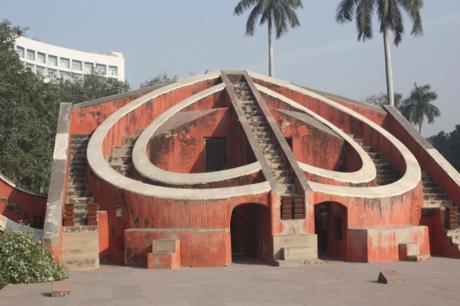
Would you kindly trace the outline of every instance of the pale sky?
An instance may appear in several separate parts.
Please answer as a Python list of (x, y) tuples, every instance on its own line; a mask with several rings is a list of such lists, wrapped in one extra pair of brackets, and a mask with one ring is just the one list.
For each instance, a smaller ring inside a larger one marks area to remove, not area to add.
[[(244, 37), (245, 17), (233, 16), (233, 8), (238, 1), (228, 0), (142, 0), (123, 1), (119, 0), (46, 0), (34, 1), (0, 0), (0, 19), (8, 19), (15, 25), (29, 28), (26, 36), (46, 42), (66, 47), (96, 52), (119, 51), (125, 53), (126, 77), (132, 88), (137, 88), (140, 82), (155, 74), (166, 72), (181, 77), (221, 69), (242, 69), (267, 73), (267, 26), (257, 27), (255, 37)], [(304, 0), (304, 10), (297, 11), (302, 25), (275, 42), (275, 69), (276, 77), (318, 89), (360, 100), (385, 90), (384, 56), (382, 38), (378, 31), (374, 33), (374, 39), (365, 43), (357, 42), (355, 24), (338, 25), (335, 21), (335, 10), (339, 0)], [(395, 85), (397, 91), (407, 95), (415, 82), (422, 84), (430, 83), (439, 96), (436, 104), (440, 107), (442, 115), (435, 123), (424, 127), (423, 134), (428, 137), (442, 130), (451, 131), (460, 120), (460, 0), (426, 0), (422, 15), (425, 33), (423, 37), (415, 38), (406, 34), (400, 47), (393, 49), (393, 58)], [(410, 33), (410, 25), (406, 24), (406, 33)]]

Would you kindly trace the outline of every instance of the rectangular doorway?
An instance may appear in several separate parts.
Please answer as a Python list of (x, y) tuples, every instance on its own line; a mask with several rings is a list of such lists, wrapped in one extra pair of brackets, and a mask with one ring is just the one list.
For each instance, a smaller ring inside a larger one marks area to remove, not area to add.
[(222, 137), (210, 137), (205, 139), (205, 171), (208, 172), (217, 171), (226, 169), (227, 164), (226, 153), (226, 139)]

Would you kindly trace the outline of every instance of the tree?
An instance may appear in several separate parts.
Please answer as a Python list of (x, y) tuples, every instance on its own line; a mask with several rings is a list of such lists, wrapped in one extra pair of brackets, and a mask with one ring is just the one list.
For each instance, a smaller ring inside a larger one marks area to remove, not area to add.
[(429, 138), (429, 140), (437, 150), (439, 150), (442, 155), (460, 172), (460, 125), (456, 125), (455, 129), (449, 133), (445, 133), (443, 130), (436, 135)]
[(51, 169), (52, 153), (56, 128), (59, 97), (55, 85), (43, 82), (43, 80), (24, 67), (14, 49), (14, 40), (23, 33), (23, 29), (13, 26), (7, 21), (2, 21), (0, 25), (0, 142), (0, 171), (19, 185), (40, 192), (46, 192), (48, 186)]
[(165, 85), (177, 81), (177, 76), (170, 77), (166, 74), (168, 73), (165, 73), (161, 74), (155, 75), (148, 79), (143, 82), (140, 83), (140, 88), (143, 88), (152, 86), (156, 86)]
[(296, 13), (295, 10), (299, 8), (303, 8), (302, 0), (241, 0), (234, 9), (234, 14), (239, 16), (246, 10), (253, 7), (249, 15), (246, 26), (246, 35), (253, 36), (255, 31), (255, 25), (259, 16), (260, 18), (259, 24), (261, 25), (267, 22), (268, 28), (269, 70), (269, 75), (274, 76), (274, 55), (272, 38), (273, 26), (276, 33), (276, 39), (279, 39), (283, 34), (287, 32), (289, 27), (294, 28), (300, 26), (300, 22)]
[(114, 78), (109, 78), (99, 75), (93, 70), (91, 74), (85, 75), (80, 79), (74, 79), (68, 80), (60, 79), (57, 84), (60, 98), (61, 101), (76, 103), (93, 100), (102, 97), (108, 96), (125, 92), (129, 90), (129, 84), (126, 82), (122, 82)]
[[(381, 105), (388, 104), (389, 98), (388, 100), (388, 95), (383, 93), (379, 93), (379, 94), (372, 95), (366, 98), (366, 102), (372, 104), (377, 105)], [(399, 109), (403, 97), (402, 94), (396, 92), (394, 95), (395, 107)]]
[(434, 123), (434, 118), (440, 116), (440, 111), (438, 107), (431, 103), (437, 99), (437, 93), (431, 90), (431, 86), (427, 84), (422, 86), (418, 86), (415, 82), (414, 88), (411, 92), (408, 98), (404, 100), (400, 108), (401, 113), (411, 122), (419, 126), (419, 132), (421, 133), (423, 123), (425, 116), (428, 120), (428, 123)]
[(39, 192), (46, 193), (48, 189), (58, 114), (59, 102), (80, 102), (123, 92), (129, 89), (129, 85), (114, 79), (106, 78), (93, 73), (82, 80), (51, 82), (44, 82), (43, 78), (34, 74), (23, 66), (14, 48), (14, 43), (17, 37), (23, 34), (24, 29), (13, 26), (7, 21), (2, 21), (0, 27), (0, 172), (7, 176), (19, 186)]
[(420, 12), (423, 6), (423, 0), (341, 0), (337, 9), (336, 21), (340, 23), (350, 22), (355, 16), (357, 25), (358, 39), (364, 41), (373, 37), (372, 19), (372, 15), (376, 9), (379, 20), (380, 31), (383, 35), (385, 56), (386, 77), (387, 87), (387, 96), (390, 97), (389, 104), (395, 106), (394, 97), (394, 90), (391, 57), (391, 44), (390, 37), (392, 32), (394, 36), (394, 43), (397, 47), (401, 42), (404, 31), (404, 24), (401, 9), (405, 10), (412, 20), (412, 26), (411, 35), (420, 35), (423, 33), (422, 22)]

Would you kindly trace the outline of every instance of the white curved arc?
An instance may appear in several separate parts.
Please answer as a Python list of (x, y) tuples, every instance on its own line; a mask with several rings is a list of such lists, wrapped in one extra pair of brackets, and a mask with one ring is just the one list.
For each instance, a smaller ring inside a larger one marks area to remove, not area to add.
[(149, 101), (161, 95), (165, 94), (181, 87), (195, 84), (203, 81), (216, 79), (220, 77), (219, 71), (203, 75), (190, 77), (153, 91), (138, 98), (118, 110), (106, 119), (94, 132), (88, 143), (87, 152), (87, 156), (88, 164), (96, 176), (119, 188), (141, 195), (168, 199), (191, 200), (203, 200), (222, 199), (247, 195), (256, 195), (270, 191), (270, 186), (267, 181), (249, 185), (223, 188), (199, 189), (174, 188), (151, 185), (124, 176), (113, 169), (104, 157), (102, 148), (104, 140), (112, 127), (123, 117)]
[(251, 77), (271, 83), (317, 99), (323, 103), (327, 104), (355, 118), (369, 126), (391, 142), (401, 154), (406, 165), (406, 170), (401, 179), (393, 183), (387, 185), (368, 187), (360, 187), (338, 186), (323, 184), (321, 183), (309, 182), (310, 187), (315, 191), (335, 195), (350, 197), (375, 198), (389, 197), (403, 194), (414, 189), (421, 180), (421, 170), (417, 160), (409, 150), (395, 137), (390, 133), (372, 121), (358, 113), (328, 98), (309, 90), (304, 89), (289, 82), (280, 80), (251, 72), (247, 72)]
[(204, 98), (224, 90), (226, 86), (223, 82), (196, 94), (175, 105), (156, 118), (141, 134), (135, 143), (132, 154), (133, 164), (137, 172), (143, 176), (152, 180), (174, 185), (188, 185), (203, 184), (222, 181), (255, 173), (262, 169), (259, 162), (220, 171), (201, 173), (181, 173), (169, 171), (159, 168), (151, 162), (146, 153), (148, 149), (150, 139), (154, 136), (155, 132), (169, 119), (178, 112)]
[(367, 152), (363, 150), (361, 146), (351, 137), (332, 123), (309, 109), (292, 100), (269, 89), (260, 85), (256, 84), (256, 88), (261, 92), (273, 97), (287, 104), (293, 108), (297, 109), (309, 115), (330, 128), (342, 137), (345, 141), (349, 143), (358, 154), (362, 161), (362, 166), (359, 170), (352, 172), (342, 172), (325, 169), (317, 167), (304, 163), (298, 161), (299, 167), (304, 171), (312, 174), (342, 182), (352, 183), (354, 184), (370, 182), (376, 178), (376, 169), (374, 164)]
[[(6, 230), (13, 231), (20, 231), (23, 225), (20, 224), (10, 219), (5, 216), (0, 214), (0, 231), (8, 231)], [(32, 235), (38, 240), (42, 239), (43, 234), (43, 230), (40, 229), (30, 228), (32, 231)]]

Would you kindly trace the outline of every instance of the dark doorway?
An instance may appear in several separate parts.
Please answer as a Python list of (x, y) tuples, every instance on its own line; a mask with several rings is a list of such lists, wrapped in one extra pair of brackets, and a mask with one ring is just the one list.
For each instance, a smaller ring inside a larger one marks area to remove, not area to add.
[(262, 260), (268, 249), (268, 240), (270, 228), (268, 209), (264, 206), (259, 204), (243, 204), (233, 209), (230, 226), (231, 234), (232, 261)]
[(226, 169), (226, 139), (221, 137), (213, 137), (211, 138), (205, 138), (205, 171), (208, 172), (217, 171), (221, 170)]
[(347, 220), (347, 211), (345, 207), (336, 203), (329, 202), (316, 205), (315, 208), (315, 233), (317, 234), (318, 244), (318, 255), (324, 258), (345, 259), (346, 255), (346, 242)]
[(285, 137), (286, 141), (288, 144), (291, 150), (293, 150), (293, 138), (291, 137), (286, 137), (286, 139)]

